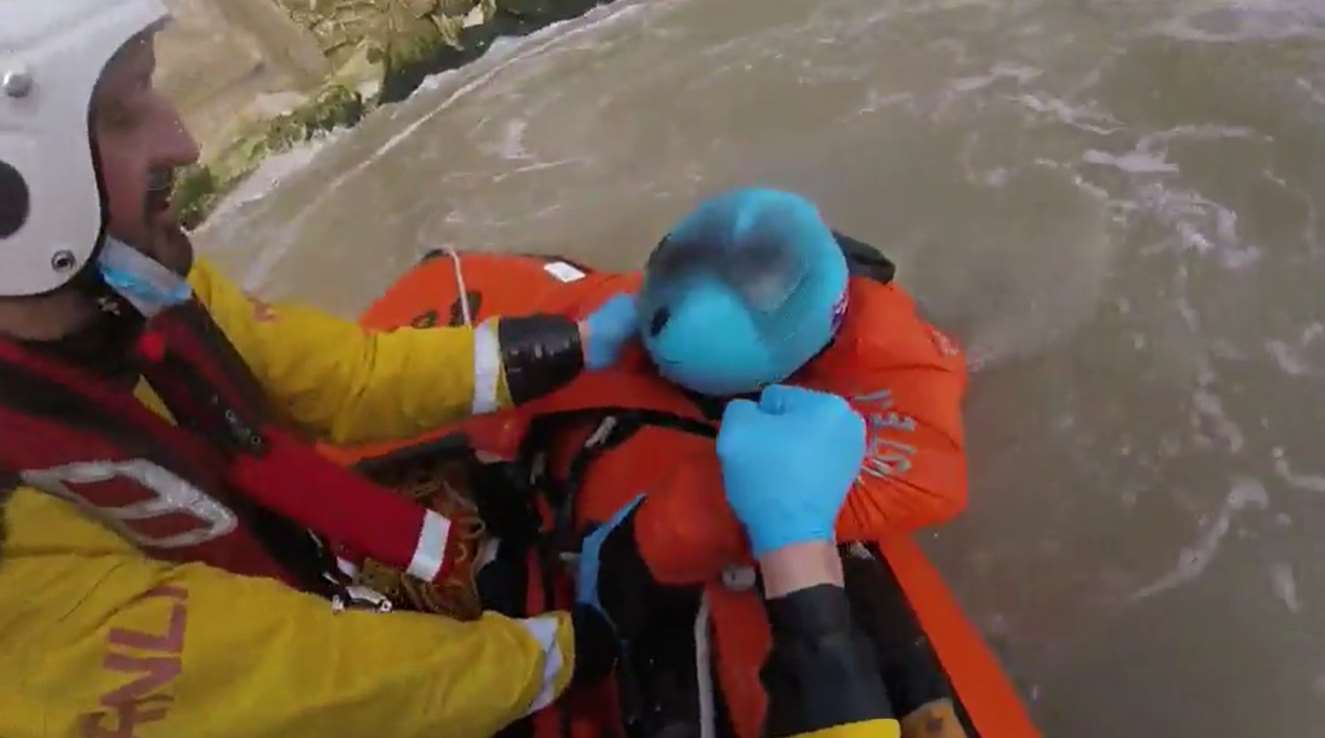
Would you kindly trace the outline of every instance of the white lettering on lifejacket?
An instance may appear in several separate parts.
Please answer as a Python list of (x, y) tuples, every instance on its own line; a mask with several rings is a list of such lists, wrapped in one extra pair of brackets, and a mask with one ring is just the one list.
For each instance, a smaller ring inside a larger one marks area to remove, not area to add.
[[(73, 463), (41, 470), (26, 470), (19, 475), (25, 483), (88, 509), (127, 538), (141, 546), (163, 548), (177, 548), (193, 546), (225, 536), (237, 528), (238, 520), (233, 511), (194, 485), (161, 466), (143, 458), (119, 462), (103, 461)], [(118, 479), (127, 481), (153, 494), (151, 499), (119, 506), (102, 506), (76, 490), (78, 486), (110, 482)], [(153, 537), (131, 527), (130, 522), (154, 519), (175, 514), (184, 514), (199, 520), (204, 526), (173, 535)]]
[(875, 431), (893, 430), (908, 433), (915, 432), (917, 425), (915, 418), (895, 410), (895, 401), (890, 389), (881, 389), (852, 397), (853, 403), (862, 408), (871, 432), (869, 447), (862, 468), (862, 472), (878, 478), (894, 477), (907, 473), (912, 467), (917, 448), (912, 445), (874, 435)]
[(870, 427), (881, 429), (891, 428), (909, 432), (915, 431), (916, 425), (916, 421), (911, 417), (893, 411), (883, 414), (870, 414), (869, 419)]
[(863, 467), (864, 472), (877, 477), (888, 477), (902, 475), (909, 471), (912, 466), (912, 458), (917, 450), (914, 446), (876, 437), (871, 440), (869, 449)]
[(929, 330), (936, 347), (942, 356), (946, 358), (950, 358), (960, 355), (961, 351), (959, 346), (954, 340), (938, 329), (930, 326)]
[(892, 392), (888, 388), (875, 391), (853, 397), (852, 401), (858, 404), (872, 404), (876, 403), (882, 405), (886, 408), (891, 408), (893, 404)]

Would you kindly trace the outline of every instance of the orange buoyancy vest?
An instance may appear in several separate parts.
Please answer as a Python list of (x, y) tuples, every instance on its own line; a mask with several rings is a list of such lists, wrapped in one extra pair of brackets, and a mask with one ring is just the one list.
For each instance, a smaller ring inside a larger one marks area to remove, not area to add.
[[(910, 297), (897, 285), (865, 276), (853, 276), (849, 286), (850, 309), (836, 338), (828, 348), (787, 381), (846, 397), (869, 423), (869, 452), (837, 524), (838, 540), (871, 540), (947, 521), (963, 509), (968, 491), (961, 406), (967, 379), (965, 357), (955, 341), (921, 318)], [(653, 496), (676, 485), (668, 480), (694, 457), (717, 461), (710, 436), (722, 409), (718, 402), (695, 397), (657, 375), (644, 352), (635, 347), (614, 368), (581, 376), (560, 390), (506, 412), (471, 419), (433, 434), (440, 436), (462, 429), (476, 450), (498, 458), (515, 459), (526, 446), (548, 451), (548, 471), (555, 480), (576, 476), (575, 516), (580, 523), (604, 520), (641, 491)], [(363, 315), (361, 323), (371, 330), (462, 321), (465, 313), (456, 284), (465, 283), (468, 313), (474, 322), (498, 313), (551, 313), (579, 319), (619, 291), (638, 289), (641, 275), (594, 272), (563, 260), (467, 252), (456, 261), (433, 258), (410, 273)], [(715, 560), (696, 571), (683, 561), (672, 567), (664, 556), (650, 561), (663, 582), (706, 578), (743, 540), (738, 527), (727, 526), (738, 539), (720, 541), (704, 533), (680, 546), (693, 563), (710, 556)], [(693, 502), (722, 516), (725, 506), (717, 474), (712, 474)], [(345, 462), (380, 454), (394, 443), (330, 452)], [(591, 464), (583, 455), (587, 443), (594, 451)], [(611, 429), (601, 424), (615, 417)]]
[[(713, 438), (720, 406), (690, 395), (660, 377), (638, 347), (611, 369), (582, 376), (561, 390), (509, 412), (471, 419), (435, 435), (463, 431), (479, 453), (507, 460), (529, 457), (571, 506), (574, 530), (605, 520), (641, 492), (648, 495), (634, 522), (642, 558), (658, 582), (704, 586), (714, 638), (718, 679), (733, 725), (741, 737), (759, 736), (768, 700), (758, 674), (772, 643), (761, 599), (751, 585), (734, 587), (722, 574), (749, 561), (744, 533), (725, 501)], [(965, 504), (967, 485), (960, 406), (966, 383), (965, 359), (956, 342), (920, 318), (910, 297), (892, 282), (890, 268), (884, 279), (853, 275), (849, 288), (850, 309), (834, 343), (788, 381), (847, 397), (869, 422), (869, 453), (838, 522), (839, 540), (875, 540), (951, 519)], [(496, 313), (550, 313), (580, 319), (617, 292), (638, 289), (641, 275), (599, 273), (561, 259), (468, 253), (430, 259), (405, 277), (361, 317), (363, 326), (373, 329), (478, 321)], [(384, 453), (388, 445), (330, 452), (346, 462)]]

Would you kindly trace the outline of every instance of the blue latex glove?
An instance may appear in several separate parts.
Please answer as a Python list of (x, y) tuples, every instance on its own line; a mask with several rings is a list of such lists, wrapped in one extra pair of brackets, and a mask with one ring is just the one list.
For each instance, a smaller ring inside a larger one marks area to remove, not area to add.
[(735, 514), (747, 529), (756, 557), (789, 545), (817, 541), (833, 541), (836, 520), (850, 487), (860, 472), (866, 449), (865, 422), (842, 397), (794, 387), (776, 385), (765, 388), (758, 404), (748, 400), (735, 400), (727, 405), (717, 443), (726, 496)]
[(585, 322), (587, 328), (584, 348), (586, 368), (596, 371), (607, 368), (616, 363), (627, 343), (636, 337), (638, 329), (638, 313), (636, 297), (630, 294), (618, 294), (589, 315)]
[(587, 605), (599, 612), (616, 630), (616, 624), (610, 614), (604, 608), (599, 597), (599, 573), (601, 565), (601, 550), (604, 542), (640, 504), (646, 495), (641, 494), (616, 512), (612, 518), (589, 534), (583, 541), (578, 566), (576, 602)]

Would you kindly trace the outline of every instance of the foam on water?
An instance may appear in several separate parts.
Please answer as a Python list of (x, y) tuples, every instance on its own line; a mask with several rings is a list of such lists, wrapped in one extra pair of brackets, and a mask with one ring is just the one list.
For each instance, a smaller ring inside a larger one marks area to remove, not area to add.
[(223, 221), (251, 204), (259, 202), (276, 190), (287, 178), (299, 175), (313, 163), (321, 152), (332, 145), (346, 133), (346, 129), (339, 128), (328, 132), (319, 134), (286, 152), (267, 158), (233, 191), (223, 199), (201, 230), (204, 235), (207, 231), (207, 224)]
[(1014, 80), (1018, 84), (1024, 85), (1043, 74), (1042, 70), (1026, 65), (1007, 62), (999, 62), (992, 67), (988, 73), (975, 76), (963, 77), (953, 80), (950, 84), (951, 89), (958, 93), (968, 93), (983, 89), (992, 85), (1001, 80), (1006, 79)]
[(1302, 611), (1302, 605), (1298, 595), (1298, 589), (1291, 562), (1275, 562), (1270, 565), (1270, 575), (1274, 592), (1290, 613), (1297, 614)]
[(1233, 210), (1193, 190), (1153, 182), (1140, 187), (1136, 194), (1136, 202), (1145, 212), (1173, 229), (1178, 237), (1176, 243), (1179, 249), (1193, 251), (1202, 256), (1212, 256), (1224, 267), (1231, 270), (1241, 270), (1253, 265), (1264, 255), (1260, 247), (1242, 242), (1237, 227), (1238, 216)]
[(1175, 174), (1180, 171), (1178, 166), (1167, 161), (1162, 153), (1155, 153), (1140, 151), (1134, 151), (1119, 155), (1112, 154), (1092, 149), (1086, 151), (1081, 158), (1087, 163), (1114, 167), (1122, 171), (1133, 174)]
[(1310, 473), (1306, 474), (1295, 472), (1283, 448), (1275, 448), (1272, 453), (1274, 470), (1279, 477), (1290, 486), (1299, 490), (1314, 493), (1325, 493), (1325, 476)]
[(1304, 77), (1299, 77), (1294, 80), (1296, 85), (1307, 93), (1312, 101), (1321, 107), (1325, 107), (1325, 92), (1320, 91), (1312, 81)]
[(1230, 453), (1240, 453), (1246, 445), (1245, 436), (1240, 428), (1225, 411), (1223, 401), (1215, 393), (1202, 389), (1193, 392), (1192, 401), (1198, 419), (1197, 426), (1211, 426), (1215, 433), (1224, 443)]
[(1122, 124), (1113, 117), (1101, 112), (1091, 105), (1075, 104), (1042, 92), (1021, 94), (1013, 99), (1035, 113), (1051, 115), (1059, 121), (1080, 130), (1103, 136), (1107, 136), (1117, 132), (1123, 128)]
[(1300, 353), (1298, 349), (1284, 341), (1276, 339), (1266, 339), (1266, 349), (1275, 360), (1280, 369), (1289, 376), (1301, 376), (1311, 374), (1313, 370)]
[(1269, 506), (1269, 496), (1262, 483), (1255, 478), (1243, 477), (1233, 480), (1231, 488), (1212, 522), (1204, 526), (1204, 530), (1195, 542), (1181, 550), (1174, 568), (1151, 583), (1135, 591), (1130, 597), (1133, 602), (1149, 598), (1197, 579), (1212, 563), (1219, 550), (1221, 543), (1230, 530), (1235, 515), (1249, 508), (1264, 509)]
[(867, 92), (866, 102), (851, 115), (865, 115), (878, 112), (886, 108), (914, 102), (915, 95), (909, 92), (882, 94), (873, 88)]
[(1226, 43), (1257, 41), (1275, 41), (1299, 38), (1325, 39), (1325, 6), (1314, 0), (1226, 0), (1216, 3), (1219, 7), (1209, 8), (1207, 3), (1197, 3), (1206, 7), (1156, 23), (1151, 32), (1187, 42)]

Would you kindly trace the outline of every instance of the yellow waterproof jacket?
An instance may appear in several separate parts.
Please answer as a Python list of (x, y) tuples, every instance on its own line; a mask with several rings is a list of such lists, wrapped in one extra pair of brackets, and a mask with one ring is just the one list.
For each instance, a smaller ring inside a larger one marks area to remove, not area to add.
[[(334, 612), (328, 602), (271, 580), (243, 577), (199, 564), (177, 565), (154, 560), (65, 501), (19, 486), (3, 507), (6, 534), (0, 546), (0, 731), (3, 738), (312, 737), (487, 736), (562, 692), (575, 666), (569, 616), (556, 614), (522, 621), (489, 614), (474, 624), (409, 613)], [(509, 404), (510, 396), (495, 345), (495, 328), (445, 328), (366, 335), (357, 327), (311, 310), (255, 302), (203, 263), (189, 277), (194, 290), (289, 420), (314, 436), (342, 442), (405, 437), (476, 411)], [(164, 414), (161, 403), (143, 386), (139, 398)]]

